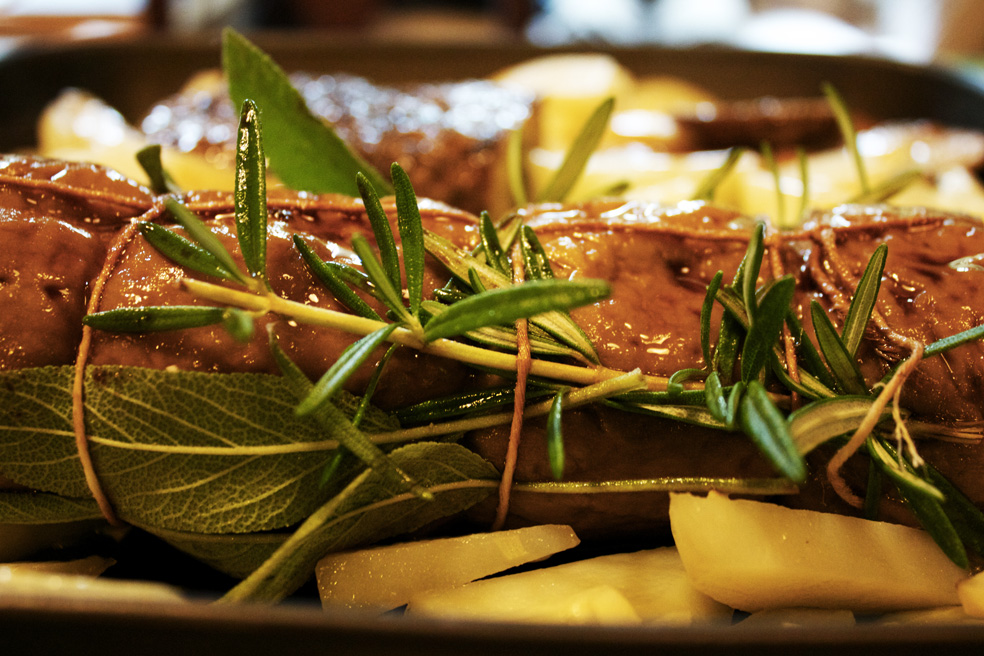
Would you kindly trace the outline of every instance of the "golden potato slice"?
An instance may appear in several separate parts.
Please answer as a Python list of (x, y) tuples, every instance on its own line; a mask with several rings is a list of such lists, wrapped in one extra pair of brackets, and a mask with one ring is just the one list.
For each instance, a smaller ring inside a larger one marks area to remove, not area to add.
[(790, 609), (761, 610), (753, 613), (736, 625), (739, 628), (764, 627), (785, 628), (808, 627), (839, 627), (854, 626), (856, 622), (854, 614), (847, 610), (811, 609), (796, 608)]
[(577, 545), (579, 541), (570, 526), (544, 525), (505, 531), (477, 534), (460, 537), (418, 541), (332, 554), (319, 561), (316, 572), (321, 599), (324, 607), (374, 608), (383, 611), (403, 606), (414, 595), (427, 591), (451, 588), (530, 562), (539, 560)]
[[(408, 613), (423, 616), (488, 621), (574, 624), (599, 621), (630, 624), (639, 622), (684, 625), (716, 621), (730, 622), (731, 609), (712, 600), (695, 589), (688, 580), (676, 549), (663, 548), (624, 554), (610, 555), (474, 582), (455, 589), (416, 595), (409, 602)], [(635, 614), (628, 613), (616, 599), (609, 588), (613, 589), (629, 603)]]
[(792, 607), (847, 609), (860, 613), (954, 605), (958, 603), (956, 585), (968, 575), (948, 559), (925, 532), (908, 527), (819, 512), (793, 509), (756, 501), (732, 499), (713, 492), (706, 497), (684, 494), (672, 494), (669, 513), (673, 535), (687, 572), (695, 587), (718, 601), (746, 611)]
[(977, 618), (984, 618), (984, 572), (982, 572), (960, 582), (957, 587), (957, 594), (964, 611), (968, 615)]

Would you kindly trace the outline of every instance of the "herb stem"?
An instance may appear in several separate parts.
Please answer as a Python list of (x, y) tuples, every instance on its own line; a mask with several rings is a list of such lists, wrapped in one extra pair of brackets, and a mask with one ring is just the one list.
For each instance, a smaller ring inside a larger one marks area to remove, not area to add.
[[(313, 306), (283, 298), (272, 293), (262, 292), (246, 292), (215, 284), (184, 277), (182, 284), (186, 290), (199, 297), (253, 311), (277, 313), (306, 324), (337, 329), (355, 334), (366, 335), (384, 327), (385, 323), (333, 310)], [(459, 361), (468, 364), (509, 371), (516, 371), (518, 357), (514, 354), (495, 351), (443, 338), (426, 343), (410, 330), (402, 327), (393, 331), (387, 341), (410, 347), (422, 352)], [(627, 372), (598, 366), (590, 367), (534, 359), (531, 364), (530, 375), (584, 385), (590, 385), (621, 376)], [(661, 391), (666, 389), (668, 377), (643, 375), (647, 390)]]

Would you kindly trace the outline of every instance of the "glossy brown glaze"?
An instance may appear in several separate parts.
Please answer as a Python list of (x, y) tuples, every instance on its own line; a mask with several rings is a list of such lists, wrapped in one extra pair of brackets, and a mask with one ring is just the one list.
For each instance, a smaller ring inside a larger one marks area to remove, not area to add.
[[(89, 285), (103, 265), (110, 241), (117, 254), (96, 309), (198, 303), (177, 282), (184, 272), (160, 256), (136, 232), (119, 230), (135, 217), (169, 224), (159, 198), (103, 169), (21, 159), (9, 160), (7, 177), (0, 177), (0, 238), (4, 243), (0, 300), (0, 369), (74, 362)], [(746, 250), (751, 224), (740, 215), (695, 202), (665, 209), (643, 204), (606, 201), (576, 205), (541, 205), (522, 210), (523, 219), (537, 231), (558, 276), (600, 278), (613, 283), (612, 297), (573, 313), (608, 367), (662, 375), (702, 364), (698, 318), (708, 282), (719, 269), (731, 278)], [(984, 275), (972, 257), (984, 251), (980, 220), (922, 210), (846, 207), (821, 215), (797, 233), (769, 233), (762, 279), (791, 273), (797, 280), (796, 307), (809, 330), (809, 302), (816, 299), (841, 326), (853, 290), (872, 251), (882, 242), (889, 244), (889, 257), (874, 317), (858, 354), (869, 384), (908, 354), (910, 339), (926, 343), (984, 322)], [(767, 476), (771, 469), (743, 437), (594, 406), (569, 412), (564, 418), (568, 480), (598, 480), (668, 476)], [(251, 343), (239, 344), (219, 329), (204, 328), (161, 334), (115, 334), (95, 331), (89, 362), (210, 371), (275, 371), (266, 346), (265, 323), (276, 320), (281, 343), (312, 377), (321, 374), (355, 337), (266, 316)], [(268, 266), (272, 288), (283, 296), (317, 306), (337, 308), (337, 303), (311, 276), (291, 242), (296, 233), (324, 259), (354, 263), (350, 240), (355, 233), (372, 234), (360, 200), (277, 191), (270, 195)], [(585, 535), (645, 531), (666, 520), (666, 494), (590, 495), (586, 496), (516, 495), (511, 515), (515, 523), (571, 521)], [(979, 426), (984, 375), (984, 346), (976, 342), (924, 363), (905, 389), (904, 404), (925, 420)], [(483, 384), (459, 364), (406, 351), (390, 363), (375, 401), (386, 408)], [(979, 447), (927, 442), (921, 450), (979, 504), (984, 506), (984, 462)], [(420, 201), (424, 226), (467, 248), (476, 242), (476, 217), (438, 203)], [(188, 193), (184, 199), (238, 258), (229, 193)], [(526, 426), (517, 473), (518, 481), (549, 480), (543, 424), (533, 420)], [(505, 430), (495, 429), (468, 435), (466, 443), (499, 467), (504, 460)], [(841, 510), (819, 474), (793, 503)], [(441, 286), (447, 277), (435, 262), (428, 262), (425, 290)], [(352, 391), (360, 391), (365, 371), (350, 381)], [(385, 199), (386, 214), (395, 222), (395, 206)]]

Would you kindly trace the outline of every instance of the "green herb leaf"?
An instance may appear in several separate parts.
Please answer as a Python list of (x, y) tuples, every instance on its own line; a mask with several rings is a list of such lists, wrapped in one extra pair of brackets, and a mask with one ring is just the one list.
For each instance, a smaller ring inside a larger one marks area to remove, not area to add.
[[(482, 414), (514, 404), (515, 386), (464, 392), (450, 396), (427, 400), (413, 405), (398, 409), (393, 413), (402, 425), (412, 425), (432, 423), (453, 417), (475, 414)], [(533, 388), (527, 390), (526, 400), (535, 400), (555, 393), (550, 389)]]
[(498, 233), (488, 213), (483, 211), (480, 216), (480, 230), (481, 244), (487, 263), (494, 267), (504, 274), (511, 276), (511, 267), (509, 259), (506, 253), (505, 253), (499, 240)]
[(151, 306), (113, 309), (87, 315), (83, 319), (83, 324), (99, 330), (121, 333), (126, 332), (160, 332), (220, 324), (225, 320), (227, 308), (204, 306)]
[(562, 429), (562, 414), (564, 395), (564, 391), (557, 391), (547, 417), (546, 429), (548, 461), (550, 465), (551, 472), (555, 480), (562, 480), (565, 464), (565, 453)]
[(240, 250), (249, 273), (262, 280), (266, 280), (267, 213), (265, 172), (266, 164), (257, 109), (252, 100), (247, 99), (242, 102), (236, 151), (236, 176), (234, 197), (237, 234)]
[(252, 338), (254, 334), (254, 325), (253, 316), (248, 312), (235, 308), (227, 308), (223, 314), (222, 321), (223, 327), (233, 338), (242, 343), (248, 343)]
[(392, 451), (390, 457), (432, 493), (433, 501), (425, 501), (401, 490), (375, 472), (369, 471), (358, 477), (343, 491), (314, 512), (268, 561), (224, 597), (222, 601), (279, 601), (294, 591), (310, 577), (316, 563), (325, 553), (352, 548), (415, 530), (440, 518), (458, 513), (487, 497), (496, 488), (498, 473), (485, 461), (464, 447), (448, 443), (419, 443)]
[(982, 324), (953, 335), (940, 339), (926, 346), (923, 355), (924, 358), (932, 357), (941, 354), (966, 343), (979, 340), (984, 339), (984, 324)]
[(692, 368), (678, 370), (671, 375), (667, 382), (667, 392), (673, 395), (678, 395), (684, 391), (683, 383), (690, 380), (699, 380), (705, 377), (707, 373), (706, 369)]
[(240, 271), (234, 259), (215, 234), (182, 203), (175, 198), (166, 198), (165, 207), (175, 220), (186, 230), (193, 241), (213, 256), (218, 263), (236, 280), (245, 284), (247, 279)]
[(741, 427), (773, 465), (779, 473), (796, 483), (805, 482), (807, 472), (805, 461), (797, 449), (785, 418), (771, 400), (764, 386), (756, 379), (747, 383), (745, 393), (741, 399), (738, 418)]
[[(806, 455), (818, 446), (841, 435), (852, 433), (859, 427), (869, 411), (874, 401), (870, 396), (838, 396), (813, 402), (794, 411), (788, 418), (790, 433), (799, 453)], [(882, 420), (891, 420), (891, 409), (883, 411)]]
[(962, 492), (937, 470), (931, 466), (927, 465), (925, 471), (928, 482), (938, 489), (945, 497), (942, 507), (947, 516), (958, 533), (964, 545), (980, 556), (984, 556), (984, 513), (971, 501)]
[(615, 98), (608, 98), (599, 105), (587, 120), (565, 156), (564, 160), (549, 183), (537, 196), (537, 202), (560, 202), (564, 200), (579, 178), (605, 132), (614, 107)]
[(745, 340), (741, 357), (741, 378), (746, 384), (757, 377), (764, 368), (776, 346), (780, 330), (794, 293), (795, 281), (792, 277), (787, 275), (771, 284), (763, 296), (757, 312), (757, 319), (752, 323)]
[(232, 281), (239, 281), (242, 276), (229, 271), (221, 261), (205, 249), (175, 232), (157, 224), (149, 222), (140, 222), (139, 227), (142, 236), (157, 250), (163, 255), (178, 265), (200, 273)]
[(164, 168), (161, 159), (161, 144), (150, 144), (139, 150), (136, 154), (136, 159), (148, 177), (151, 190), (158, 194), (171, 193), (178, 193), (180, 190)]
[(535, 232), (531, 227), (523, 225), (520, 232), (521, 250), (524, 261), (524, 267), (526, 278), (532, 280), (548, 278), (554, 278), (554, 272), (544, 249)]
[(524, 142), (523, 132), (525, 127), (525, 123), (510, 133), (507, 144), (507, 154), (506, 159), (508, 183), (514, 206), (523, 206), (529, 201), (526, 190)]
[(721, 166), (709, 173), (700, 183), (694, 193), (694, 199), (710, 202), (714, 200), (715, 193), (720, 185), (732, 171), (746, 150), (741, 146), (730, 148), (724, 161)]
[(823, 83), (822, 89), (830, 105), (846, 146), (853, 159), (858, 176), (862, 195), (868, 194), (871, 190), (865, 165), (857, 145), (857, 134), (850, 113), (844, 100), (835, 87), (828, 83)]
[(718, 271), (712, 279), (707, 288), (701, 310), (700, 317), (700, 335), (703, 359), (705, 367), (710, 368), (712, 363), (712, 356), (710, 338), (711, 327), (710, 325), (712, 312), (716, 295), (723, 278), (723, 271)]
[(343, 281), (343, 269), (348, 268), (333, 262), (326, 262), (320, 259), (302, 235), (294, 234), (293, 241), (295, 246), (298, 250), (307, 266), (315, 276), (332, 294), (339, 301), (359, 316), (376, 320), (383, 321), (378, 313), (372, 308), (347, 285)]
[(764, 252), (764, 245), (765, 223), (758, 223), (751, 236), (745, 256), (740, 266), (741, 276), (741, 294), (749, 319), (749, 325), (753, 325), (757, 314), (756, 309), (757, 305), (756, 292), (761, 264)]
[(299, 416), (305, 416), (314, 412), (332, 399), (342, 386), (355, 371), (362, 366), (375, 350), (384, 343), (398, 326), (398, 324), (390, 324), (363, 337), (347, 347), (342, 354), (322, 376), (298, 406), (295, 413)]
[(887, 256), (887, 244), (883, 243), (876, 248), (869, 261), (858, 285), (846, 316), (841, 337), (843, 343), (848, 354), (853, 358), (855, 355), (875, 305)]
[(470, 297), (452, 305), (445, 312), (429, 321), (424, 329), (425, 341), (455, 336), (489, 325), (501, 325), (511, 323), (521, 318), (532, 317), (546, 312), (572, 308), (596, 302), (610, 295), (610, 286), (606, 282), (598, 280), (545, 280), (531, 281), (511, 287), (490, 290), (482, 294)]
[(410, 324), (413, 320), (403, 303), (401, 290), (393, 286), (382, 264), (376, 257), (367, 240), (361, 235), (354, 235), (352, 239), (352, 248), (359, 257), (365, 272), (378, 291), (380, 300), (404, 322)]
[(815, 332), (820, 349), (840, 389), (847, 393), (865, 395), (868, 391), (856, 362), (848, 351), (822, 306), (814, 299), (811, 303), (811, 315)]
[(714, 418), (722, 422), (727, 423), (728, 415), (728, 403), (724, 395), (724, 389), (721, 384), (720, 377), (716, 371), (712, 371), (706, 376), (704, 390), (705, 402), (708, 409)]
[(883, 476), (877, 464), (874, 460), (869, 459), (868, 478), (865, 493), (863, 508), (863, 515), (866, 519), (873, 520), (877, 520), (879, 515), (879, 507), (882, 496), (882, 488)]
[[(512, 287), (512, 280), (497, 270), (473, 256), (459, 249), (447, 240), (426, 230), (424, 236), (426, 250), (438, 260), (458, 279), (467, 283), (470, 269), (474, 269), (484, 286), (490, 290)], [(560, 312), (547, 312), (530, 318), (531, 323), (541, 328), (561, 342), (580, 353), (592, 363), (598, 363), (598, 356), (591, 342), (577, 324), (567, 314)]]
[(356, 178), (357, 186), (372, 228), (382, 265), (393, 287), (397, 289), (403, 289), (399, 256), (391, 226), (377, 194), (370, 181), (361, 173), (357, 173)]
[(223, 67), (229, 83), (230, 96), (235, 106), (240, 106), (247, 97), (256, 103), (263, 121), (267, 154), (270, 166), (287, 186), (295, 189), (321, 193), (342, 193), (353, 197), (359, 194), (354, 181), (356, 173), (363, 172), (375, 188), (385, 194), (392, 192), (389, 183), (364, 160), (352, 152), (327, 124), (310, 112), (303, 98), (291, 84), (287, 76), (273, 60), (236, 31), (228, 28), (223, 31)]

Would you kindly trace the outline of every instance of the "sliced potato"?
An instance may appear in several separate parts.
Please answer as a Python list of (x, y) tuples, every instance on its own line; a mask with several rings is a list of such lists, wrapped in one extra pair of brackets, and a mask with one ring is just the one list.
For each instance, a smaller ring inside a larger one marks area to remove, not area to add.
[(92, 577), (101, 575), (111, 566), (115, 564), (115, 560), (94, 555), (85, 558), (66, 561), (26, 561), (6, 563), (3, 566), (16, 573), (21, 572), (86, 576)]
[(957, 594), (964, 611), (967, 615), (978, 618), (984, 618), (984, 572), (982, 572), (960, 582), (957, 587)]
[(883, 615), (874, 620), (877, 624), (902, 625), (930, 625), (953, 624), (984, 624), (984, 618), (977, 618), (969, 616), (961, 606), (947, 606), (947, 607), (928, 609), (894, 612)]
[(540, 99), (539, 129), (540, 145), (546, 148), (564, 151), (571, 145), (587, 119), (600, 103), (610, 97), (616, 97), (616, 106), (633, 92), (635, 83), (632, 75), (614, 58), (608, 54), (577, 53), (549, 55), (528, 60), (502, 70), (493, 75), (492, 79), (504, 85), (533, 93)]
[[(521, 573), (478, 581), (450, 590), (417, 595), (410, 600), (408, 612), (413, 615), (486, 621), (557, 623), (585, 623), (599, 620), (629, 624), (638, 622), (684, 625), (715, 621), (730, 622), (731, 609), (712, 600), (694, 589), (688, 580), (676, 549), (663, 548), (626, 554), (609, 555)], [(621, 609), (608, 588), (612, 588), (628, 601), (638, 619)]]
[(761, 627), (790, 628), (803, 627), (844, 627), (856, 625), (855, 615), (848, 610), (812, 609), (795, 608), (789, 609), (762, 610), (751, 614), (736, 626), (740, 628)]
[(746, 611), (792, 607), (830, 608), (869, 612), (935, 607), (958, 604), (956, 585), (968, 574), (950, 561), (925, 532), (908, 527), (819, 512), (790, 509), (763, 502), (731, 499), (715, 492), (706, 497), (684, 494), (672, 494), (669, 513), (673, 535), (687, 572), (695, 587), (718, 601)]
[(93, 576), (53, 573), (0, 565), (0, 596), (5, 597), (56, 598), (80, 600), (105, 600), (117, 602), (152, 602), (182, 602), (187, 600), (180, 590), (172, 586), (154, 582), (125, 580), (105, 580)]
[(562, 525), (544, 525), (526, 528), (458, 537), (411, 542), (328, 555), (319, 562), (316, 569), (319, 590), (324, 607), (372, 608), (382, 610), (388, 610), (405, 605), (411, 596), (425, 591), (452, 588), (530, 562), (539, 560), (577, 545), (579, 540), (570, 527)]

